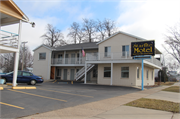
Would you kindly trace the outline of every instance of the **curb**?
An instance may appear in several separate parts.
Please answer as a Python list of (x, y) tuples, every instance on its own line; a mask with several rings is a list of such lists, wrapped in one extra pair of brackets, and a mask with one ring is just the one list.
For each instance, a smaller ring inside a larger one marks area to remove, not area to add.
[(0, 87), (0, 90), (3, 90), (3, 87)]
[(12, 89), (36, 89), (36, 87), (12, 87)]
[[(6, 83), (6, 85), (12, 86), (14, 84), (10, 83)], [(17, 87), (17, 84), (16, 85)]]

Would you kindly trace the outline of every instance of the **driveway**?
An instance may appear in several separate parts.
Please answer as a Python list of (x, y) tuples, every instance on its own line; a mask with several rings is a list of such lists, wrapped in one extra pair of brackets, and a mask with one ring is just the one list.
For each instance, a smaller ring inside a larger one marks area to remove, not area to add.
[[(26, 116), (39, 113), (60, 109), (68, 107), (72, 107), (78, 105), (110, 98), (135, 92), (140, 91), (140, 89), (133, 88), (129, 87), (115, 86), (95, 85), (81, 84), (71, 84), (54, 82), (46, 82), (42, 84), (37, 84), (36, 87), (38, 89), (32, 90), (12, 90), (8, 87), (1, 91), (1, 98), (0, 102), (1, 110), (1, 118), (14, 118)], [(25, 85), (28, 86), (25, 84), (20, 84), (21, 86)]]

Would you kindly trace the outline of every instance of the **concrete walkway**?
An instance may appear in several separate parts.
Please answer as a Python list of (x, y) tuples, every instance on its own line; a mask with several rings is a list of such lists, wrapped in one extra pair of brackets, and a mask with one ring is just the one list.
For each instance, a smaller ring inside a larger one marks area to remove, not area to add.
[[(162, 87), (157, 87), (147, 90), (137, 92), (116, 97), (98, 101), (81, 105), (76, 106), (52, 111), (44, 113), (33, 115), (26, 117), (21, 118), (24, 119), (179, 119), (180, 115), (180, 114), (174, 114), (170, 112), (156, 110), (140, 108), (128, 106), (123, 105), (127, 103), (137, 99), (151, 97), (151, 98), (156, 97), (157, 97), (158, 93), (162, 94), (158, 96), (165, 96), (163, 97), (164, 99), (166, 94), (163, 91), (160, 91), (170, 86), (160, 86)], [(175, 95), (168, 92), (168, 95), (173, 95), (172, 99), (176, 96)], [(169, 99), (170, 101), (170, 97), (166, 97)], [(174, 85), (178, 85), (180, 84), (176, 84)], [(177, 95), (179, 95), (178, 92)]]

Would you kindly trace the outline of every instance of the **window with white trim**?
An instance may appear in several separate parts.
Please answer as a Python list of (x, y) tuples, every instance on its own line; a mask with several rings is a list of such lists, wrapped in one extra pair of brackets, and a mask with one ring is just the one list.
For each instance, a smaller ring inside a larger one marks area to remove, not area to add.
[(104, 77), (111, 77), (111, 67), (104, 67)]
[(121, 67), (121, 78), (129, 78), (129, 67)]
[(123, 56), (127, 56), (125, 55), (129, 56), (129, 45), (124, 45), (123, 47), (122, 45), (122, 50)]
[(104, 56), (107, 57), (111, 57), (111, 46), (107, 46), (109, 47), (105, 47), (105, 52)]
[(46, 58), (46, 53), (39, 53), (39, 60), (45, 60)]

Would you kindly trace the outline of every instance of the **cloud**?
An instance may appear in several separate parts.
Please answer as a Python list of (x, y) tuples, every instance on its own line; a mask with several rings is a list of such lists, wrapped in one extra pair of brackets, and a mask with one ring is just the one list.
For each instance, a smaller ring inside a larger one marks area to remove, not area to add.
[(157, 1), (147, 0), (144, 2), (129, 2), (121, 1), (119, 5), (119, 9), (120, 11), (122, 10), (124, 12), (120, 12), (120, 15), (117, 21), (120, 27), (119, 30), (130, 33), (149, 40), (151, 39), (155, 39), (156, 41), (156, 47), (160, 49), (164, 49), (161, 46), (161, 45), (164, 41), (164, 34), (166, 33), (169, 26), (174, 26), (174, 24), (180, 20), (180, 10), (179, 6), (180, 2), (178, 1), (168, 1), (170, 0), (162, 1)]

